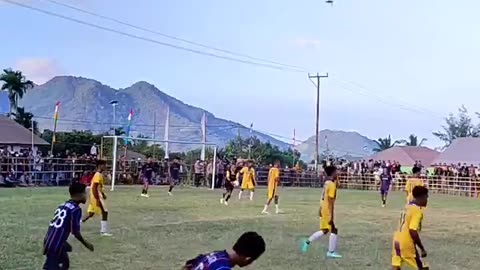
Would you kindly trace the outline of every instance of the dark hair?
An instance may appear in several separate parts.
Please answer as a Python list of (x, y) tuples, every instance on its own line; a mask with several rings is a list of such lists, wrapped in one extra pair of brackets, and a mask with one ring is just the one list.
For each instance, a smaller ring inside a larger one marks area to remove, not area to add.
[(85, 192), (86, 186), (84, 184), (78, 183), (72, 183), (69, 187), (69, 192), (71, 196), (77, 195)]
[(325, 165), (324, 170), (327, 176), (332, 176), (332, 174), (336, 171), (336, 167), (332, 165), (328, 165), (330, 166), (326, 166)]
[(102, 165), (106, 165), (106, 161), (101, 159), (99, 159), (96, 161), (96, 165), (97, 167)]
[(421, 172), (421, 168), (417, 166), (414, 166), (412, 169), (412, 173), (415, 174)]
[(412, 191), (412, 194), (414, 198), (422, 197), (423, 196), (428, 195), (428, 189), (426, 187), (422, 186), (415, 186)]
[(247, 232), (243, 233), (234, 245), (233, 249), (238, 255), (248, 257), (252, 259), (250, 260), (255, 260), (262, 255), (265, 251), (265, 247), (266, 245), (264, 239), (258, 233), (254, 232)]

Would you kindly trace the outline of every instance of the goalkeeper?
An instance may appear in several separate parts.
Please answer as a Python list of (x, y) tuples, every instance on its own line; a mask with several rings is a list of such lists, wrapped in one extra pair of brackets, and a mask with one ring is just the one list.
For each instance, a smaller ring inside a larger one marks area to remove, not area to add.
[(221, 200), (220, 198), (220, 203), (227, 205), (228, 205), (229, 198), (230, 199), (235, 186), (238, 186), (237, 176), (236, 171), (236, 167), (235, 165), (231, 165), (229, 169), (227, 171), (225, 185), (225, 191), (223, 194)]

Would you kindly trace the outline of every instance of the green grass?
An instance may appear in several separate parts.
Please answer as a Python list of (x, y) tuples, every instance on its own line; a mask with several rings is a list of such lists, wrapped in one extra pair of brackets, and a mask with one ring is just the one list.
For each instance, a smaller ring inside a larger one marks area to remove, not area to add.
[[(165, 188), (152, 188), (150, 199), (138, 198), (140, 187), (119, 187), (116, 191), (109, 193), (108, 202), (111, 228), (114, 238), (98, 238), (99, 218), (95, 219), (82, 226), (83, 235), (95, 245), (95, 253), (90, 253), (74, 239), (69, 239), (75, 250), (70, 256), (73, 269), (158, 269), (162, 270), (179, 269), (184, 261), (200, 253), (230, 247), (242, 232), (250, 230), (258, 231), (267, 241), (267, 251), (250, 269), (274, 270), (313, 269), (389, 269), (391, 254), (391, 237), (397, 223), (404, 199), (401, 193), (393, 193), (386, 208), (380, 208), (379, 196), (376, 192), (339, 190), (336, 208), (336, 223), (339, 228), (339, 238), (338, 249), (345, 257), (339, 260), (325, 260), (325, 253), (328, 240), (324, 239), (314, 244), (306, 255), (301, 255), (298, 250), (300, 238), (307, 236), (318, 228), (318, 207), (321, 189), (281, 189), (281, 204), (284, 214), (267, 216), (260, 215), (266, 194), (266, 190), (259, 190), (254, 201), (232, 199), (230, 206), (219, 205), (220, 190), (214, 192), (204, 189), (183, 188), (176, 190), (175, 196), (167, 197)], [(0, 269), (38, 269), (42, 266), (41, 244), (50, 219), (56, 206), (67, 199), (67, 188), (42, 188), (18, 189), (0, 189)], [(432, 195), (426, 212), (421, 236), (429, 254), (428, 261), (432, 269), (478, 269), (478, 234), (480, 230), (479, 201), (461, 197)]]

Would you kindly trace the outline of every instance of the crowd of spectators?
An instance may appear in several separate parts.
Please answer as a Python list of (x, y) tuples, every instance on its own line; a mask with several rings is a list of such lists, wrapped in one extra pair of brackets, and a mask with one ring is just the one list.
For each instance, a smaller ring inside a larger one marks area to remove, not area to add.
[[(68, 184), (72, 181), (79, 181), (85, 184), (89, 184), (94, 174), (94, 164), (97, 157), (97, 149), (94, 144), (89, 154), (78, 155), (67, 150), (54, 156), (48, 153), (34, 152), (29, 148), (17, 151), (6, 148), (0, 148), (0, 187), (44, 185), (45, 186)], [(362, 189), (375, 185), (381, 173), (388, 173), (399, 184), (406, 181), (411, 168), (403, 168), (399, 162), (394, 160), (365, 160), (349, 161), (338, 159), (323, 160), (319, 167), (326, 164), (334, 164), (339, 170), (343, 183), (355, 185)], [(198, 159), (193, 162), (186, 162), (181, 160), (180, 177), (182, 183), (198, 186), (212, 186), (212, 180), (215, 188), (223, 187), (227, 170), (233, 165), (239, 170), (246, 160), (236, 159), (230, 161), (217, 158), (215, 166), (212, 159), (202, 160)], [(463, 164), (435, 164), (429, 167), (423, 165), (420, 160), (413, 165), (421, 168), (422, 176), (430, 182), (438, 185), (467, 187), (478, 184), (472, 184), (480, 174), (479, 166)], [(314, 166), (310, 164), (302, 166), (298, 161), (295, 165), (285, 165), (281, 170), (281, 180), (283, 186), (321, 186), (321, 173), (317, 173)], [(142, 173), (141, 169), (145, 161), (141, 158), (134, 159), (121, 156), (117, 164), (117, 182), (124, 184), (134, 184), (142, 182)], [(168, 176), (169, 160), (159, 160), (154, 162), (155, 169), (154, 184), (165, 184), (169, 182)], [(266, 183), (269, 169), (272, 164), (256, 164), (256, 181), (261, 185)], [(111, 178), (111, 167), (107, 178), (107, 183)]]
[(30, 147), (16, 151), (6, 148), (0, 148), (0, 187), (28, 186), (41, 185), (57, 185), (68, 184), (74, 179), (79, 179), (86, 172), (93, 170), (93, 165), (96, 157), (87, 154), (79, 155), (75, 153), (71, 153), (67, 150), (62, 153), (58, 153), (54, 156), (37, 151), (35, 154)]

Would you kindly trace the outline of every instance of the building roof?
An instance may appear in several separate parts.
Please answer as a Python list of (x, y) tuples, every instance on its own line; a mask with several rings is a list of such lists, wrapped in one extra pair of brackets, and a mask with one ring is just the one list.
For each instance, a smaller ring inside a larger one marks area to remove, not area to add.
[(435, 160), (433, 160), (432, 164), (453, 164), (464, 163), (476, 165), (480, 164), (480, 138), (459, 138), (454, 140), (451, 145), (446, 148)]
[[(32, 135), (31, 131), (7, 117), (3, 116), (0, 116), (0, 145), (32, 145)], [(35, 145), (50, 145), (45, 140), (34, 134), (33, 143)]]
[(413, 166), (416, 161), (420, 161), (423, 165), (428, 165), (432, 164), (432, 161), (437, 158), (440, 153), (436, 151), (426, 147), (420, 146), (397, 146), (377, 153), (365, 159), (393, 161), (397, 161), (404, 166)]

